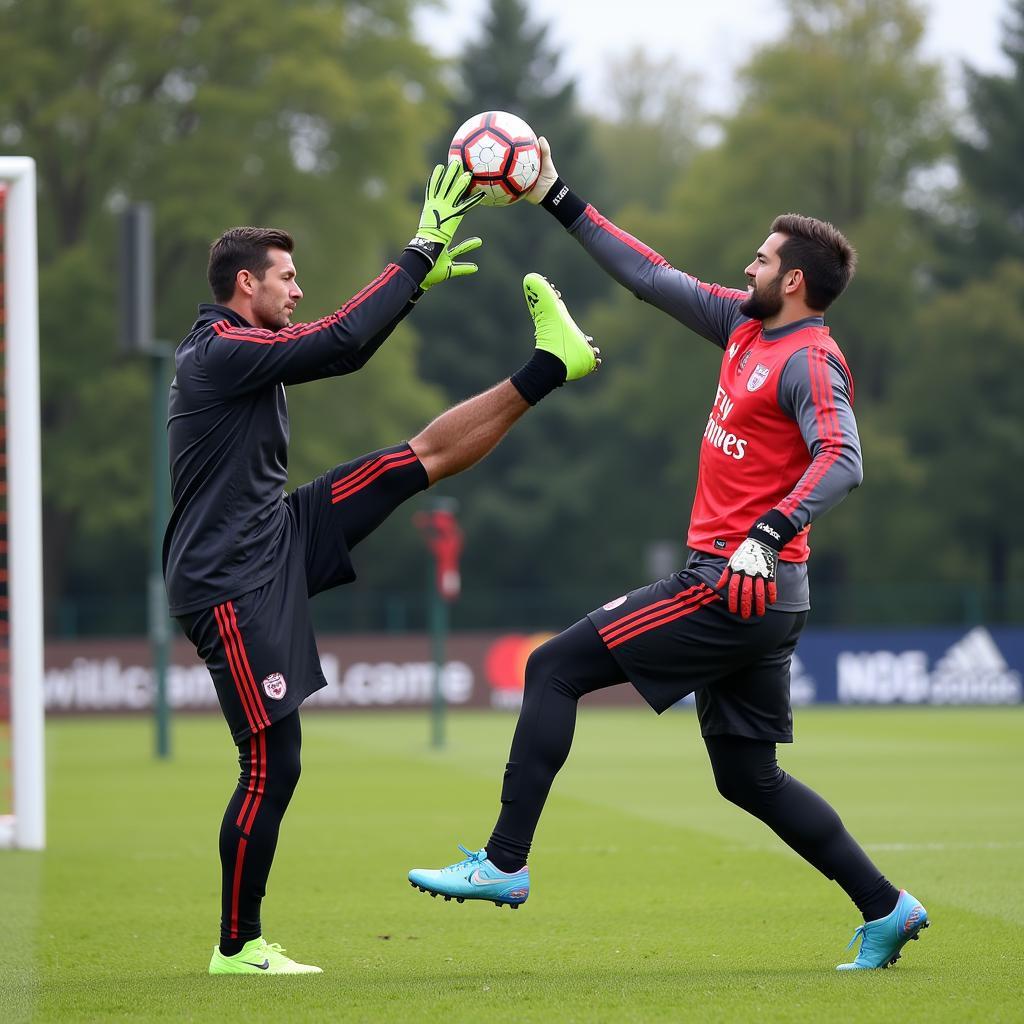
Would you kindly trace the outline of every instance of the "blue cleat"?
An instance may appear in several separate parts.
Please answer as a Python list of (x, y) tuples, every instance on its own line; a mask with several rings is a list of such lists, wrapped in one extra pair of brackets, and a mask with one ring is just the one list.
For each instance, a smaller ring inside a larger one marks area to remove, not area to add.
[(921, 931), (929, 926), (927, 911), (920, 902), (905, 890), (901, 890), (897, 904), (891, 913), (883, 918), (867, 922), (857, 928), (847, 948), (851, 948), (860, 936), (862, 940), (855, 962), (837, 965), (837, 970), (852, 970), (885, 968), (895, 963), (900, 957), (902, 948), (908, 941), (918, 939)]
[(433, 898), (440, 894), (447, 902), (454, 898), (459, 904), (468, 899), (493, 901), (497, 906), (508, 905), (514, 910), (528, 898), (530, 887), (528, 866), (511, 873), (502, 872), (488, 859), (486, 849), (482, 849), (474, 853), (459, 844), (459, 849), (467, 856), (464, 860), (438, 870), (416, 869), (409, 872), (410, 884), (421, 891), (430, 893)]

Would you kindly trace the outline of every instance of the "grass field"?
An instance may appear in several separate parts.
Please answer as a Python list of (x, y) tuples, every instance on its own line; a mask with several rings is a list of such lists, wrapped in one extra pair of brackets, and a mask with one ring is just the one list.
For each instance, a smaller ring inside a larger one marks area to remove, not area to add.
[(431, 751), (422, 715), (307, 715), (304, 720), (304, 775), (286, 821), (263, 917), (266, 937), (325, 969), (323, 976), (291, 978), (210, 977), (205, 973), (218, 915), (217, 827), (236, 767), (226, 730), (217, 718), (181, 718), (174, 725), (175, 760), (158, 764), (150, 757), (151, 729), (143, 719), (53, 722), (48, 728), (49, 848), (44, 855), (0, 851), (0, 1020), (399, 1021), (408, 1024), (430, 1021), (1024, 1021), (1024, 709), (817, 709), (798, 712), (798, 741), (781, 763), (832, 800), (885, 873), (926, 902), (934, 924), (892, 970), (839, 975), (833, 969), (860, 918), (841, 892), (790, 853), (764, 827), (717, 797), (691, 713), (583, 710), (571, 759), (557, 781), (535, 843), (531, 900), (520, 910), (432, 900), (407, 885), (406, 870), (456, 860), (456, 840), (476, 848), (490, 832), (513, 719), (507, 715), (452, 715), (446, 750)]

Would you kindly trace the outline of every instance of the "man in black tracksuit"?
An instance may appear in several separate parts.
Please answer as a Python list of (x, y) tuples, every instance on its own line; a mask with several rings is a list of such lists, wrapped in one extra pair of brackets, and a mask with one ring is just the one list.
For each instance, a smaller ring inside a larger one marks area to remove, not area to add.
[(596, 354), (546, 280), (530, 274), (524, 283), (533, 313), (538, 347), (530, 361), (511, 378), (445, 412), (410, 440), (347, 462), (285, 495), (289, 430), (285, 387), (360, 370), (430, 286), (477, 269), (457, 259), (480, 244), (476, 238), (450, 249), (453, 232), (478, 196), (463, 198), (470, 177), (455, 163), (436, 167), (429, 182), (418, 232), (396, 261), (334, 313), (312, 323), (290, 323), (300, 298), (289, 234), (275, 229), (234, 228), (212, 244), (208, 276), (216, 303), (200, 305), (198, 320), (177, 349), (169, 402), (169, 439), (173, 508), (164, 543), (164, 568), (171, 612), (207, 664), (239, 754), (241, 774), (221, 825), (222, 901), (221, 934), (209, 967), (211, 974), (310, 973), (321, 969), (295, 962), (261, 936), (260, 909), (281, 823), (300, 772), (299, 704), (325, 684), (307, 605), (310, 596), (356, 578), (349, 552), (407, 498), (484, 457), (530, 406), (566, 380), (585, 375), (597, 366)]

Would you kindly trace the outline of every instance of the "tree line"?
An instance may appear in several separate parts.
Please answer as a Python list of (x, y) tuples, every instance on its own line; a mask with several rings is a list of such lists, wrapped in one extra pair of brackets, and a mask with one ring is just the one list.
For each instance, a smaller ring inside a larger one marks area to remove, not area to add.
[[(911, 0), (786, 0), (786, 31), (758, 48), (738, 71), (734, 109), (712, 117), (700, 108), (699, 80), (688, 63), (628, 53), (609, 68), (607, 108), (584, 112), (544, 23), (530, 15), (524, 0), (494, 0), (461, 56), (446, 63), (414, 37), (415, 0), (249, 3), (243, 12), (208, 0), (86, 0), (71, 6), (15, 0), (0, 7), (0, 147), (36, 157), (39, 176), (45, 571), (50, 629), (61, 629), (68, 604), (132, 608), (144, 589), (150, 486), (147, 369), (117, 353), (116, 211), (130, 200), (153, 202), (158, 240), (158, 334), (176, 342), (206, 297), (206, 248), (226, 226), (273, 223), (294, 233), (305, 319), (333, 310), (400, 250), (414, 226), (422, 182), (458, 124), (477, 109), (511, 109), (551, 140), (558, 170), (588, 201), (688, 273), (733, 286), (777, 213), (796, 210), (837, 223), (861, 252), (858, 276), (827, 319), (855, 374), (866, 474), (864, 486), (814, 530), (811, 580), (834, 621), (871, 618), (871, 594), (889, 595), (874, 612), (879, 622), (963, 584), (986, 595), (983, 613), (1000, 620), (1022, 614), (1022, 549), (1014, 526), (1024, 451), (1024, 175), (1024, 0), (1008, 0), (1003, 29), (1004, 69), (994, 74), (965, 69), (966, 104), (954, 104), (952, 85), (922, 53), (923, 17)], [(461, 232), (483, 236), (479, 274), (434, 290), (360, 375), (292, 390), (292, 476), (296, 484), (350, 457), (408, 436), (431, 415), (513, 371), (529, 351), (532, 333), (518, 283), (528, 269), (551, 276), (607, 358), (601, 374), (543, 402), (484, 463), (442, 488), (457, 501), (466, 535), (464, 624), (505, 624), (514, 598), (555, 617), (550, 626), (649, 578), (653, 550), (682, 552), (698, 451), (717, 372), (717, 351), (610, 282), (547, 213), (524, 204), (473, 212)], [(372, 589), (397, 592), (419, 589), (426, 568), (420, 541), (401, 511), (356, 557)], [(130, 628), (131, 614), (97, 618), (107, 629)], [(919, 618), (951, 615), (937, 603)]]

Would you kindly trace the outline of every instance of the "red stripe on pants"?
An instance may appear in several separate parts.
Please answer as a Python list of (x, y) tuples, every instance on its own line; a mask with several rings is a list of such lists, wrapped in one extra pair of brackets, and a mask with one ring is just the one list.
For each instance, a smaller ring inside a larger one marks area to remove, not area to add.
[(236, 859), (232, 890), (231, 918), (230, 923), (230, 938), (236, 939), (238, 935), (238, 917), (239, 899), (241, 880), (247, 841), (246, 837), (240, 837)]
[(237, 622), (233, 602), (227, 602), (226, 609), (230, 628), (236, 639), (240, 662), (245, 671), (245, 677), (249, 690), (253, 696), (258, 718), (262, 723), (256, 727), (268, 726), (271, 724), (254, 679), (245, 648)]
[(718, 594), (709, 590), (706, 594), (698, 596), (692, 599), (679, 609), (671, 611), (659, 618), (622, 635), (610, 642), (606, 641), (606, 646), (611, 649), (637, 636), (688, 615), (713, 602), (718, 599)]
[(633, 628), (641, 622), (658, 616), (677, 606), (701, 595), (706, 589), (705, 584), (701, 583), (678, 593), (672, 597), (652, 603), (622, 617), (599, 630), (601, 637), (606, 643), (613, 638), (615, 634), (623, 632)]
[(250, 730), (254, 732), (259, 728), (257, 724), (258, 719), (245, 683), (245, 679), (237, 662), (237, 658), (234, 647), (234, 638), (227, 621), (224, 606), (215, 606), (214, 612), (222, 642), (224, 646), (229, 668), (248, 722)]

